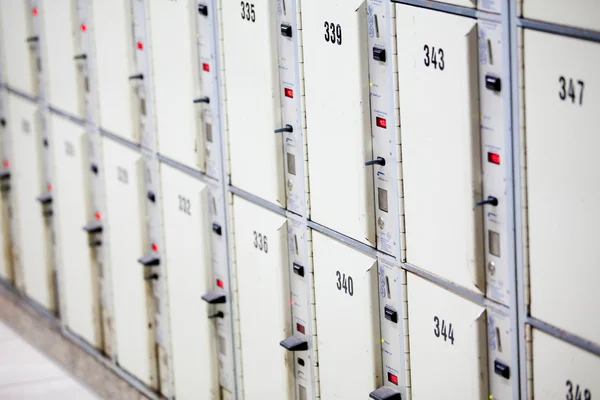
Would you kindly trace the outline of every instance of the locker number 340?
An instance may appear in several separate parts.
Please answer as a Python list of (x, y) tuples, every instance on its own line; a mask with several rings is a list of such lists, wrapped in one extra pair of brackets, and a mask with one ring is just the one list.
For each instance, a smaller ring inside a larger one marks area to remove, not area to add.
[(347, 294), (351, 296), (353, 296), (354, 291), (353, 284), (353, 279), (352, 277), (348, 275), (348, 276), (344, 273), (340, 273), (340, 271), (336, 271), (337, 282), (337, 286), (338, 290), (342, 291), (342, 290)]

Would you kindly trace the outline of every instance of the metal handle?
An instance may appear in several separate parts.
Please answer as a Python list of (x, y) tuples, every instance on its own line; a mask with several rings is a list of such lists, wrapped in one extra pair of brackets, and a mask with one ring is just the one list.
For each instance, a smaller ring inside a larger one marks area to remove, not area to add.
[(144, 279), (145, 281), (156, 280), (159, 278), (158, 274), (154, 273), (152, 274), (144, 277)]
[(87, 59), (87, 55), (85, 54), (82, 54), (74, 56), (74, 60)]
[(224, 313), (220, 311), (216, 313), (208, 316), (209, 319), (218, 318), (224, 318)]
[(193, 103), (204, 103), (209, 104), (210, 102), (210, 98), (208, 97), (203, 97), (201, 98), (195, 99), (194, 98)]
[(288, 124), (285, 127), (281, 128), (275, 130), (274, 133), (281, 133), (286, 132), (290, 133), (293, 132), (293, 126), (292, 126)]
[(128, 78), (130, 80), (137, 80), (135, 79), (143, 80), (144, 76), (144, 75), (140, 73), (140, 74), (133, 75)]
[(498, 199), (494, 197), (490, 196), (487, 196), (489, 197), (485, 200), (480, 201), (475, 204), (478, 206), (480, 206), (488, 204), (493, 206), (497, 206), (498, 204)]
[(386, 165), (386, 163), (385, 159), (381, 157), (377, 157), (377, 159), (365, 162), (365, 166), (377, 165), (384, 166)]

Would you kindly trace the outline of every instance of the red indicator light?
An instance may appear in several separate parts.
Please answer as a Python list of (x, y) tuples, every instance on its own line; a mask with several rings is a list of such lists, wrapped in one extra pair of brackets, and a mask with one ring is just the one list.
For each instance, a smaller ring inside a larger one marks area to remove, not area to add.
[(378, 127), (385, 129), (387, 129), (387, 120), (383, 118), (379, 117), (376, 117), (376, 123)]
[(294, 305), (295, 304), (294, 300), (290, 300), (290, 305)]
[(36, 16), (40, 13), (39, 12), (38, 8), (34, 8), (33, 11), (32, 10), (34, 16)]
[(9, 168), (10, 166), (10, 162), (7, 160), (4, 161), (4, 166), (5, 168)]
[(388, 381), (394, 384), (394, 385), (398, 385), (399, 383), (398, 377), (395, 375), (389, 372), (388, 373)]
[(144, 44), (141, 42), (137, 42), (137, 47), (139, 50), (143, 50), (144, 48)]
[(207, 72), (210, 72), (210, 64), (206, 63), (203, 63), (203, 70)]
[(98, 211), (95, 215), (96, 220), (101, 220), (102, 218), (101, 214), (100, 214)]
[(500, 164), (501, 159), (499, 154), (493, 153), (489, 153), (488, 151), (488, 162), (490, 162), (497, 165), (501, 165)]
[(152, 249), (154, 252), (158, 252), (159, 250), (159, 248), (157, 244), (152, 244)]
[(81, 27), (81, 31), (83, 32), (87, 32), (88, 28), (86, 24), (82, 24)]
[(53, 188), (52, 184), (48, 184), (47, 187), (48, 191), (52, 191), (53, 189)]
[(296, 327), (297, 331), (303, 334), (305, 334), (305, 328), (302, 324), (298, 323), (297, 322)]
[(223, 289), (224, 289), (224, 281), (219, 279), (217, 279), (217, 286)]
[(289, 98), (293, 98), (294, 97), (294, 93), (292, 89), (286, 88), (284, 89), (285, 95), (285, 96)]

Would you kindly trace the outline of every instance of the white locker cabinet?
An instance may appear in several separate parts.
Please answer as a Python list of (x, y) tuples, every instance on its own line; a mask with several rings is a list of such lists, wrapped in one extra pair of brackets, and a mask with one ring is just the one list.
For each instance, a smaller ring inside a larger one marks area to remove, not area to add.
[(0, 26), (2, 38), (3, 78), (4, 83), (13, 88), (31, 95), (37, 95), (37, 79), (35, 75), (37, 72), (37, 57), (35, 53), (37, 42), (26, 42), (32, 36), (31, 21), (33, 11), (29, 6), (29, 2), (25, 0), (2, 0), (0, 3)]
[(84, 127), (75, 124), (67, 119), (52, 114), (48, 117), (51, 137), (51, 148), (54, 168), (53, 181), (56, 248), (58, 255), (63, 291), (59, 294), (64, 297), (65, 313), (63, 317), (69, 329), (97, 348), (102, 346), (102, 338), (100, 326), (99, 279), (94, 260), (94, 253), (90, 247), (88, 235), (82, 228), (86, 224), (90, 210), (90, 188), (87, 180), (89, 168), (87, 160), (86, 132)]
[(311, 219), (355, 239), (374, 246), (376, 242), (373, 182), (373, 170), (364, 164), (373, 158), (372, 150), (370, 120), (367, 33), (367, 19), (365, 6), (362, 1), (351, 1), (343, 2), (329, 0), (320, 2), (306, 1), (302, 3), (305, 73), (307, 132), (311, 213)]
[[(134, 85), (128, 79), (134, 72), (132, 48), (131, 5), (129, 0), (104, 0), (91, 2), (94, 40), (95, 44), (96, 75), (98, 91), (97, 96), (98, 102), (99, 124), (102, 128), (131, 142), (139, 143), (139, 125), (135, 124), (132, 116), (134, 111), (133, 102), (142, 100), (134, 100)], [(144, 109), (141, 104), (137, 109)]]
[(600, 31), (600, 3), (595, 0), (521, 0), (523, 17), (548, 22), (575, 27)]
[(408, 315), (410, 331), (411, 386), (413, 399), (434, 399), (447, 397), (468, 400), (480, 400), (488, 397), (487, 341), (486, 336), (486, 312), (485, 308), (470, 302), (444, 289), (413, 274), (407, 273)]
[(10, 205), (9, 182), (0, 182), (0, 277), (8, 282), (13, 283), (15, 278), (14, 273), (14, 268), (12, 248), (12, 241), (10, 225), (10, 212), (9, 214)]
[(225, 71), (225, 91), (227, 106), (228, 131), (231, 181), (233, 185), (273, 203), (285, 207), (284, 174), (282, 136), (273, 131), (282, 127), (280, 94), (278, 67), (277, 35), (280, 35), (280, 28), (277, 24), (277, 3), (270, 0), (260, 0), (252, 2), (244, 2), (244, 12), (242, 17), (241, 2), (224, 1), (222, 5), (223, 32)]
[(106, 208), (106, 232), (104, 236), (108, 248), (107, 257), (110, 270), (112, 292), (113, 296), (116, 345), (116, 353), (119, 365), (145, 383), (151, 386), (153, 367), (151, 361), (154, 344), (151, 327), (153, 323), (148, 305), (149, 290), (144, 278), (144, 267), (136, 261), (145, 253), (145, 214), (144, 209), (145, 197), (142, 191), (142, 154), (108, 138), (102, 138), (105, 182)]
[[(600, 344), (600, 322), (594, 318), (581, 318), (585, 315), (600, 315), (600, 296), (597, 287), (600, 282), (600, 270), (595, 267), (597, 256), (597, 228), (600, 223), (600, 211), (597, 206), (600, 201), (600, 170), (594, 167), (597, 157), (595, 149), (600, 145), (597, 128), (600, 124), (600, 84), (596, 66), (600, 64), (600, 44), (544, 33), (524, 30), (524, 46), (527, 176), (531, 310), (532, 316)], [(544, 50), (552, 47), (552, 53)]]
[(197, 179), (165, 164), (160, 164), (164, 242), (162, 252), (166, 267), (167, 290), (169, 299), (170, 333), (175, 385), (175, 397), (182, 399), (200, 398), (209, 400), (218, 398), (218, 372), (216, 360), (216, 344), (213, 324), (209, 318), (209, 309), (200, 296), (213, 288), (210, 247), (210, 220), (208, 198), (208, 186)]
[(477, 292), (484, 292), (483, 237), (482, 209), (474, 204), (482, 199), (481, 155), (479, 123), (477, 36), (476, 20), (411, 6), (397, 5), (397, 23), (400, 107), (406, 236), (407, 262)]
[(600, 392), (600, 357), (562, 341), (541, 331), (532, 329), (533, 388), (529, 388), (535, 399), (554, 400), (591, 400), (596, 398)]
[(278, 215), (238, 197), (233, 198), (233, 221), (235, 236), (235, 251), (241, 343), (241, 352), (244, 400), (274, 399), (290, 400), (294, 398), (293, 374), (294, 370), (294, 355), (280, 346), (280, 342), (292, 334), (287, 237), (287, 221), (285, 217)]
[(382, 386), (381, 377), (382, 372), (380, 353), (378, 286), (377, 271), (377, 260), (313, 230), (313, 254), (318, 342), (320, 385), (321, 397), (325, 399), (363, 399), (368, 398), (369, 393)]
[(197, 9), (195, 0), (181, 0), (176, 2), (168, 1), (149, 1), (151, 53), (153, 72), (153, 81), (158, 151), (162, 155), (192, 168), (204, 170), (204, 160), (205, 150), (203, 133), (200, 131), (202, 124), (199, 118), (203, 107), (203, 103), (194, 103), (194, 100), (200, 99), (200, 90), (198, 62), (198, 49), (196, 35), (196, 21)]

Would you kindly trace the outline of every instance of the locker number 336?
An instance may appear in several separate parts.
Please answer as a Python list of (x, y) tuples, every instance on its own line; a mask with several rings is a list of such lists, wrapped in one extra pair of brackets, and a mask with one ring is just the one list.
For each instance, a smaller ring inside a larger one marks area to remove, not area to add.
[(253, 233), (254, 237), (254, 247), (260, 251), (265, 251), (263, 252), (268, 253), (268, 249), (267, 236), (257, 232), (258, 231), (254, 231)]

